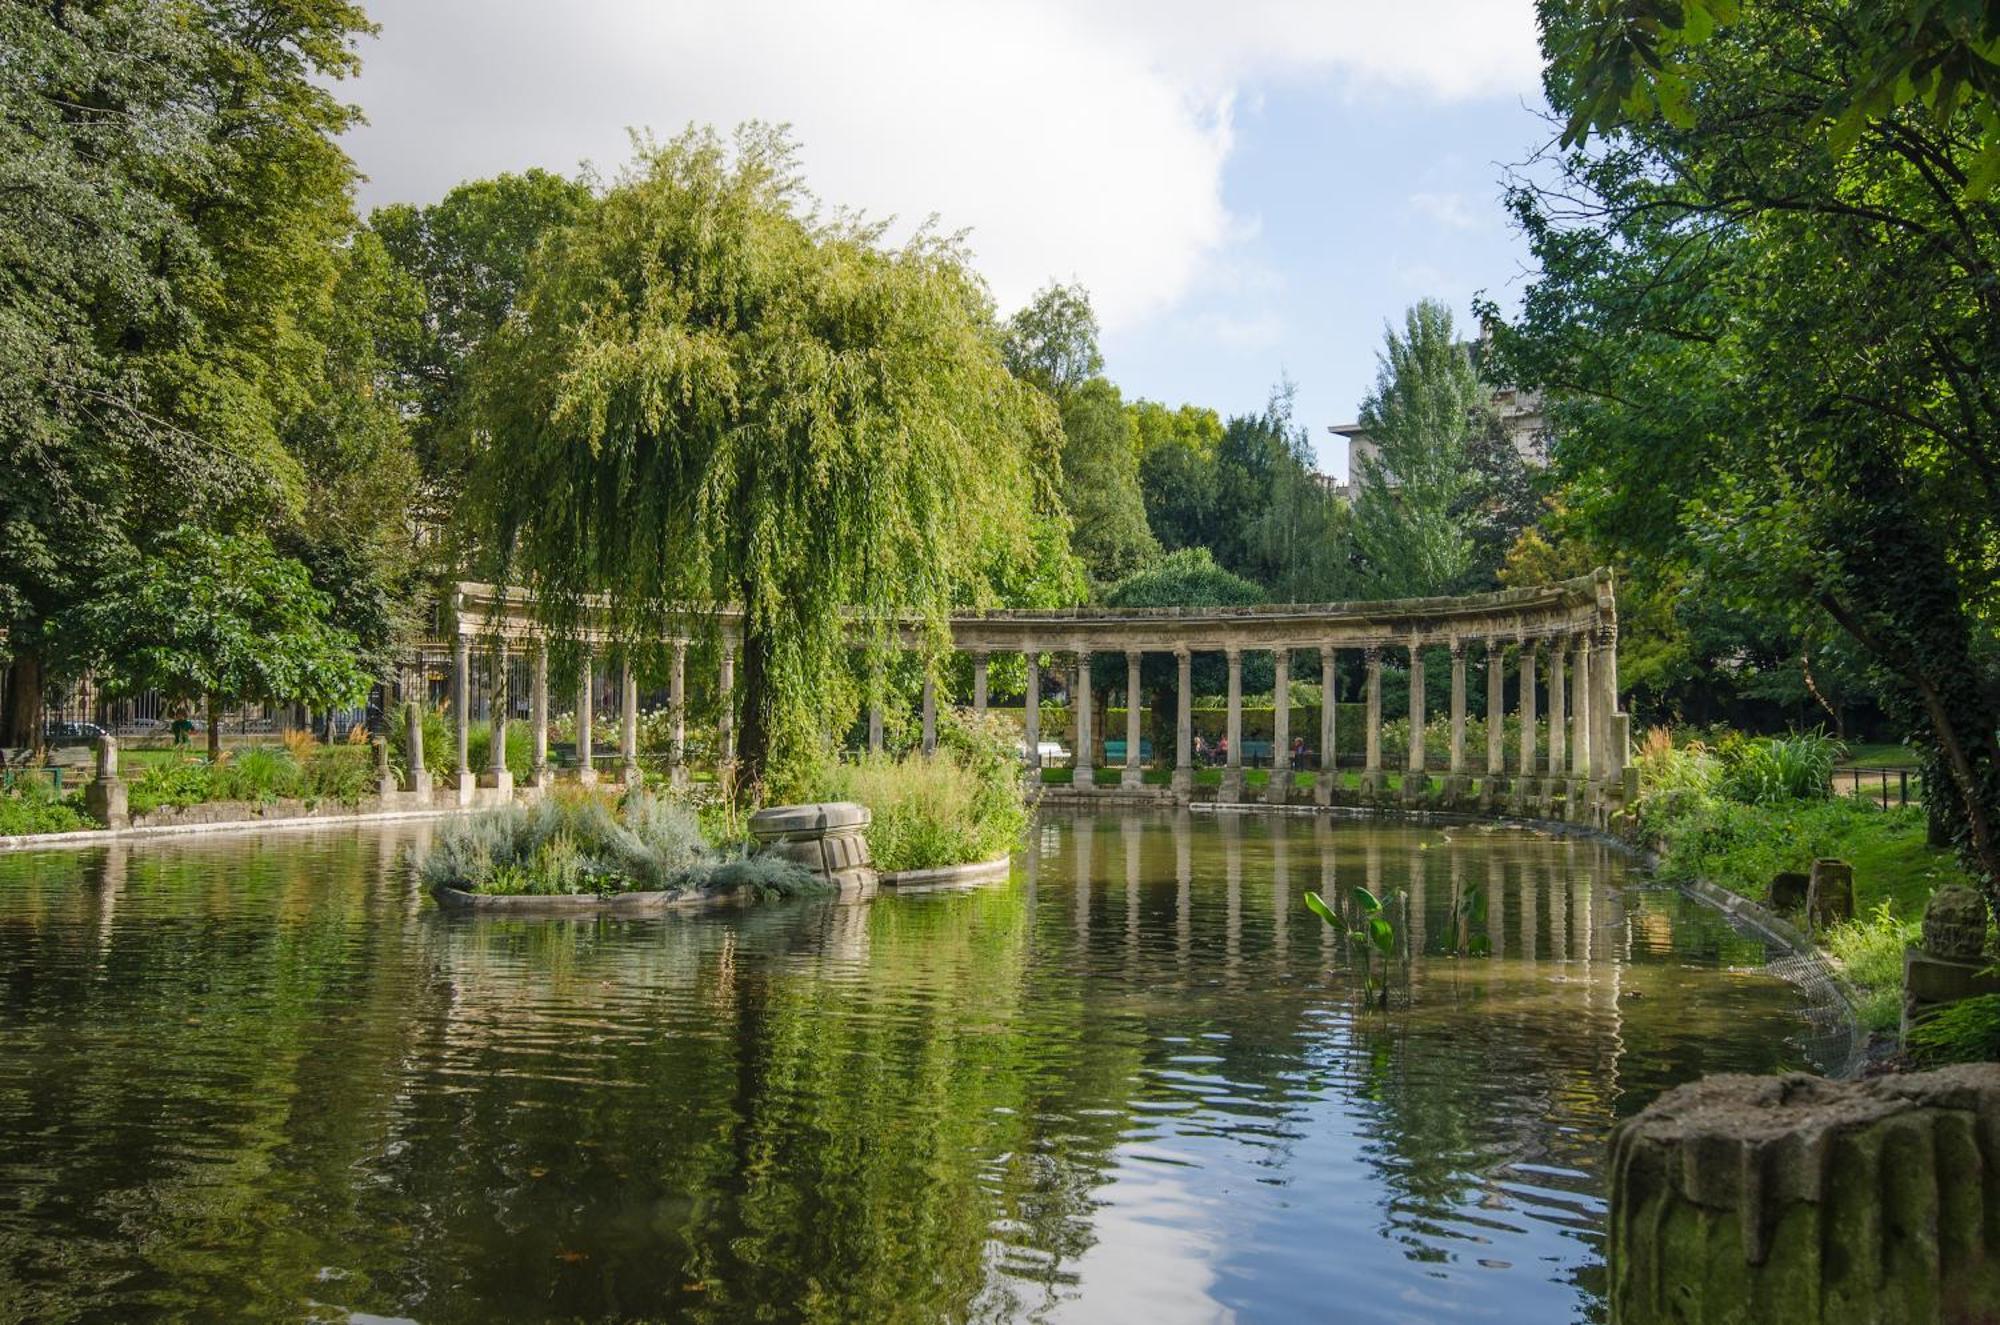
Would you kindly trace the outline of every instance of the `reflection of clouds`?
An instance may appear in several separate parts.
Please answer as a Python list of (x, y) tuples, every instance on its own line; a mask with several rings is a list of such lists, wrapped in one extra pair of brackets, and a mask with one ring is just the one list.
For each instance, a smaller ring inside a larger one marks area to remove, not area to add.
[(1099, 1191), (1093, 1221), (1096, 1242), (1070, 1267), (1077, 1283), (1072, 1295), (1049, 1314), (1048, 1319), (1153, 1325), (1163, 1322), (1220, 1322), (1236, 1320), (1235, 1312), (1209, 1298), (1216, 1278), (1213, 1262), (1226, 1240), (1221, 1231), (1228, 1227), (1228, 1202), (1188, 1184), (1174, 1165), (1200, 1164), (1198, 1156), (1153, 1146), (1121, 1148), (1107, 1186)]

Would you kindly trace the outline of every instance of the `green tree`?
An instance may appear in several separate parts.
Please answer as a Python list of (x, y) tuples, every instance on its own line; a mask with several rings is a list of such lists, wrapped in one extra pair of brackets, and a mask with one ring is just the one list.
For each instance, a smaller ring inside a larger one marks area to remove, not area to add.
[(472, 419), (471, 368), (478, 350), (515, 308), (531, 257), (547, 233), (578, 218), (592, 203), (589, 184), (536, 169), (460, 184), (429, 206), (397, 204), (375, 210), (368, 222), (400, 270), (422, 289), (421, 322), (414, 335), (398, 346), (392, 363), (397, 382), (412, 402), (411, 439), (423, 476), (425, 518), (444, 527), (464, 485)]
[(914, 617), (941, 647), (946, 614), (1004, 541), (1029, 558), (1038, 515), (1049, 509), (1038, 458), (1054, 449), (1059, 423), (1044, 397), (1007, 373), (987, 300), (955, 244), (924, 233), (898, 249), (884, 249), (879, 226), (821, 217), (797, 178), (795, 150), (783, 133), (750, 125), (728, 146), (711, 130), (692, 130), (664, 146), (642, 143), (634, 167), (577, 223), (551, 235), (532, 261), (517, 313), (490, 339), (477, 372), (486, 447), (476, 455), (471, 489), (502, 570), (534, 587), (556, 628), (574, 619), (585, 593), (606, 592), (624, 632), (667, 626), (681, 608), (701, 618), (728, 604), (743, 609), (739, 729), (747, 784), (774, 777), (787, 790), (812, 771), (828, 731), (843, 727), (829, 683), (854, 645), (886, 650), (899, 621)]
[(1064, 395), (1060, 409), (1063, 428), (1062, 470), (1065, 505), (1073, 522), (1072, 546), (1095, 580), (1111, 580), (1130, 573), (1158, 552), (1140, 492), (1133, 424), (1114, 385), (1100, 377), (1089, 379)]
[(1407, 310), (1403, 334), (1387, 329), (1375, 386), (1361, 408), (1360, 421), (1377, 449), (1352, 478), (1357, 484), (1353, 535), (1370, 596), (1386, 598), (1443, 594), (1457, 586), (1472, 565), (1473, 545), (1463, 522), (1461, 504), (1475, 484), (1467, 447), (1474, 417), (1486, 397), (1466, 348), (1455, 338), (1450, 310), (1427, 299)]
[[(352, 167), (336, 141), (354, 117), (328, 86), (357, 67), (351, 41), (368, 27), (357, 6), (332, 0), (250, 3), (198, 0), (158, 4), (100, 1), (0, 6), (0, 248), (10, 280), (0, 284), (0, 624), (9, 665), (0, 744), (38, 744), (45, 687), (78, 664), (55, 625), (136, 549), (194, 512), (316, 544), (329, 532), (308, 518), (316, 448), (328, 438), (327, 405), (360, 379), (342, 372), (356, 363), (326, 339), (342, 316), (343, 251), (352, 233)], [(374, 513), (383, 524), (402, 519), (394, 500)]]
[(357, 664), (358, 644), (352, 635), (329, 623), (333, 604), (314, 587), (302, 563), (280, 556), (262, 534), (222, 535), (189, 525), (171, 531), (152, 547), (106, 577), (97, 595), (73, 612), (64, 625), (88, 649), (87, 658), (111, 694), (156, 690), (171, 700), (206, 702), (209, 759), (220, 756), (219, 712), (229, 702), (296, 702), (318, 707), (354, 704), (366, 697), (370, 676)]
[(1087, 382), (1102, 375), (1104, 363), (1098, 344), (1099, 325), (1086, 290), (1079, 284), (1050, 283), (1008, 321), (1002, 348), (1008, 368), (1015, 376), (1033, 384), (1060, 402)]
[[(2000, 565), (1991, 554), (2000, 534), (2000, 301), (1989, 275), (2000, 263), (2000, 211), (1965, 194), (1985, 151), (1983, 111), (1947, 102), (1942, 117), (1916, 97), (1869, 112), (1846, 151), (1829, 152), (1829, 105), (1874, 64), (1874, 11), (1833, 0), (1751, 6), (1700, 42), (1699, 62), (1676, 66), (1686, 94), (1665, 116), (1615, 114), (1609, 135), (1551, 158), (1546, 193), (1524, 186), (1513, 198), (1545, 274), (1529, 291), (1520, 328), (1501, 340), (1515, 379), (1561, 392), (1557, 453), (1568, 503), (1594, 539), (1684, 570), (1713, 598), (1812, 640), (1840, 631), (1867, 661), (1886, 708), (1909, 725), (1926, 758), (1929, 799), (2000, 906)], [(1592, 124), (1609, 115), (1575, 65), (1595, 7), (1551, 4), (1543, 18), (1557, 110)]]

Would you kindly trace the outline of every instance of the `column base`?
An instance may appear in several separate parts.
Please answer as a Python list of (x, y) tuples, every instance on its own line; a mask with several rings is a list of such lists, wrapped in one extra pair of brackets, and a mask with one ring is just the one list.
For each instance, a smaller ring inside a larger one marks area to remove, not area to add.
[(421, 802), (429, 802), (433, 793), (433, 783), (428, 771), (419, 769), (407, 778), (407, 794)]
[(1193, 768), (1183, 766), (1173, 769), (1170, 781), (1170, 789), (1177, 798), (1186, 799), (1190, 797), (1193, 789)]
[(1317, 773), (1313, 790), (1313, 803), (1323, 807), (1332, 805), (1338, 777), (1337, 770), (1322, 770)]
[(688, 787), (690, 780), (689, 769), (683, 764), (673, 764), (669, 770), (669, 786), (675, 790), (684, 790)]
[(489, 769), (479, 774), (476, 780), (476, 785), (479, 790), (496, 793), (492, 798), (498, 800), (511, 799), (514, 786), (513, 776), (509, 770), (493, 770)]
[(538, 790), (545, 790), (553, 786), (556, 780), (554, 770), (546, 765), (532, 767), (526, 785), (531, 788)]
[(109, 777), (101, 777), (88, 784), (85, 795), (86, 810), (107, 829), (120, 830), (130, 827), (127, 784), (119, 777), (114, 775)]
[(1144, 770), (1138, 767), (1128, 766), (1121, 770), (1120, 781), (1121, 788), (1132, 789), (1144, 787)]
[(630, 764), (620, 768), (617, 777), (618, 785), (628, 788), (634, 788), (643, 785), (643, 775), (638, 765)]
[(1072, 790), (1088, 793), (1095, 790), (1095, 771), (1093, 766), (1084, 764), (1073, 765)]
[(1246, 799), (1246, 781), (1244, 769), (1237, 767), (1226, 767), (1223, 771), (1221, 785), (1218, 796), (1218, 801), (1224, 803), (1243, 803)]
[(468, 770), (461, 770), (454, 775), (454, 789), (457, 804), (462, 807), (471, 806), (476, 800), (478, 785), (478, 778)]
[(1364, 800), (1374, 800), (1380, 798), (1386, 787), (1386, 778), (1384, 772), (1379, 769), (1364, 770), (1361, 781), (1361, 792)]
[(597, 770), (590, 766), (580, 766), (572, 770), (567, 770), (565, 774), (566, 779), (581, 787), (595, 786), (599, 779)]
[(1271, 805), (1284, 805), (1289, 803), (1293, 785), (1292, 769), (1287, 768), (1273, 768), (1264, 791), (1264, 803)]

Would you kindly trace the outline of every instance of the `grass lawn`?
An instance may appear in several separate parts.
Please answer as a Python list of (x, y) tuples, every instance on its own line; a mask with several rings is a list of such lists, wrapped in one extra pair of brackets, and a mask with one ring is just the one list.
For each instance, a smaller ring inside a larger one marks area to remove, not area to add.
[(1845, 756), (1840, 762), (1842, 766), (1865, 768), (1915, 768), (1917, 763), (1914, 751), (1901, 743), (1858, 743), (1848, 745)]

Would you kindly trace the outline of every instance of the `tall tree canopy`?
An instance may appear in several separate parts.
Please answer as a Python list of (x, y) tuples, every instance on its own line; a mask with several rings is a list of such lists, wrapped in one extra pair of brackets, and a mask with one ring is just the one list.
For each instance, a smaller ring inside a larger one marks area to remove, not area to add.
[(582, 594), (606, 592), (627, 631), (667, 625), (678, 604), (704, 615), (729, 604), (743, 608), (740, 747), (748, 783), (775, 777), (782, 791), (817, 758), (834, 723), (828, 682), (854, 644), (885, 647), (898, 619), (918, 617), (941, 642), (945, 613), (988, 576), (996, 544), (1031, 558), (1061, 430), (1047, 399), (1008, 373), (988, 299), (954, 244), (926, 234), (889, 250), (878, 227), (820, 215), (796, 177), (794, 146), (779, 132), (749, 125), (728, 145), (711, 130), (693, 130), (664, 145), (641, 143), (635, 163), (596, 205), (547, 241), (531, 262), (517, 312), (488, 343), (477, 385), (486, 447), (475, 456), (472, 489), (505, 571), (535, 587), (558, 627), (578, 610)]
[(61, 623), (114, 568), (192, 515), (219, 528), (261, 529), (320, 574), (358, 576), (355, 625), (379, 638), (393, 626), (379, 609), (401, 569), (394, 529), (400, 522), (401, 427), (392, 402), (370, 403), (398, 297), (367, 252), (353, 247), (352, 166), (336, 141), (355, 115), (329, 88), (357, 66), (352, 42), (368, 28), (358, 6), (336, 0), (77, 1), (0, 5), (0, 252), (10, 279), (0, 283), (0, 622), (10, 663), (0, 745), (37, 742), (47, 679), (77, 665)]
[(1557, 451), (1570, 511), (1600, 544), (1698, 581), (1709, 596), (1793, 626), (1801, 639), (1843, 633), (1870, 665), (1886, 706), (1908, 723), (1926, 756), (1928, 800), (2000, 906), (2000, 559), (2000, 285), (2000, 208), (1966, 194), (1986, 150), (1983, 110), (1947, 99), (1942, 117), (1917, 98), (1879, 103), (1857, 122), (1847, 151), (1829, 151), (1829, 102), (1871, 76), (1881, 56), (1871, 15), (1893, 8), (1833, 0), (1775, 0), (1750, 6), (1700, 43), (1699, 62), (1677, 64), (1669, 116), (1629, 115), (1623, 99), (1599, 100), (1588, 67), (1601, 8), (1581, 2), (1543, 5), (1549, 87), (1559, 112), (1610, 130), (1547, 161), (1547, 188), (1522, 187), (1513, 198), (1545, 274), (1529, 291), (1520, 328), (1501, 342), (1517, 379), (1563, 392)]
[(1111, 580), (1134, 571), (1158, 551), (1140, 492), (1134, 427), (1115, 386), (1099, 376), (1082, 384), (1062, 397), (1061, 416), (1064, 434), (1062, 457), (1064, 503), (1074, 524), (1072, 545), (1094, 579)]
[(1098, 343), (1099, 325), (1086, 290), (1081, 285), (1053, 283), (1037, 293), (1030, 303), (1008, 320), (1003, 348), (1007, 365), (1014, 375), (1038, 387), (1059, 401), (1103, 372), (1104, 364)]
[(1407, 311), (1403, 332), (1387, 329), (1375, 386), (1361, 408), (1360, 421), (1377, 450), (1355, 478), (1354, 537), (1370, 596), (1385, 598), (1442, 594), (1456, 589), (1472, 564), (1473, 545), (1460, 507), (1475, 484), (1468, 448), (1474, 419), (1486, 396), (1466, 347), (1456, 339), (1450, 310), (1427, 299)]

